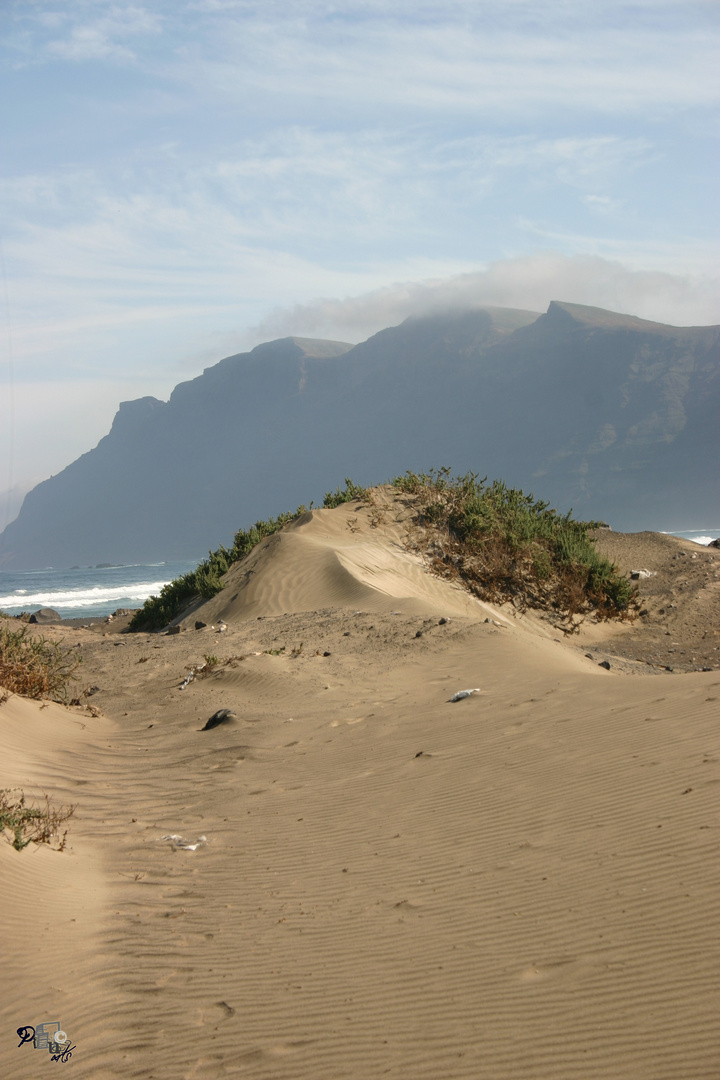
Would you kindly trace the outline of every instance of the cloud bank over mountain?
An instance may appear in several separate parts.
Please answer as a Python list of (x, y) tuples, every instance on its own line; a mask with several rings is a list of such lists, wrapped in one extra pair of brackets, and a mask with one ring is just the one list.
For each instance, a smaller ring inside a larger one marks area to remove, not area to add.
[(565, 296), (569, 302), (601, 307), (651, 320), (679, 325), (706, 325), (720, 322), (720, 280), (633, 269), (597, 256), (563, 256), (553, 252), (491, 263), (485, 270), (459, 275), (444, 280), (398, 283), (345, 299), (323, 299), (285, 309), (277, 309), (251, 329), (251, 334), (263, 338), (296, 334), (360, 340), (386, 326), (395, 325), (412, 315), (495, 306), (544, 311), (554, 296)]
[(221, 360), (195, 379), (178, 384), (167, 403), (148, 396), (121, 404), (110, 431), (94, 449), (28, 493), (18, 518), (0, 535), (0, 558), (11, 568), (141, 562), (200, 557), (208, 548), (230, 543), (237, 529), (321, 497), (349, 476), (361, 484), (377, 484), (408, 469), (419, 471), (443, 465), (504, 480), (585, 519), (605, 519), (621, 530), (706, 528), (707, 508), (717, 504), (718, 415), (720, 411), (720, 327), (676, 328), (592, 307), (553, 302), (545, 315), (505, 308), (423, 312), (356, 345), (287, 336)]

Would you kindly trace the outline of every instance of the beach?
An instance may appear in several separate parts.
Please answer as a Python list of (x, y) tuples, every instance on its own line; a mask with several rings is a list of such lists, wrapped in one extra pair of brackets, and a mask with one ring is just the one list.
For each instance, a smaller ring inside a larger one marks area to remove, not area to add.
[[(598, 542), (626, 573), (640, 568), (641, 614), (631, 623), (583, 621), (574, 634), (539, 612), (480, 602), (457, 584), (432, 574), (420, 554), (409, 549), (403, 503), (384, 490), (373, 507), (353, 503), (311, 513), (265, 541), (229, 574), (223, 591), (177, 620), (177, 633), (123, 633), (128, 620), (52, 627), (52, 637), (82, 655), (75, 707), (8, 696), (0, 707), (0, 786), (76, 807), (62, 852), (48, 845), (0, 846), (4, 974), (0, 1052), (3, 1077), (26, 1078), (56, 1067), (47, 1051), (18, 1043), (17, 1029), (57, 1020), (71, 1039), (74, 1077), (352, 1079), (356, 1078), (650, 1080), (715, 1078), (720, 1057), (718, 795), (720, 551), (659, 534), (598, 532)], [(234, 714), (206, 731), (202, 728), (222, 709)]]

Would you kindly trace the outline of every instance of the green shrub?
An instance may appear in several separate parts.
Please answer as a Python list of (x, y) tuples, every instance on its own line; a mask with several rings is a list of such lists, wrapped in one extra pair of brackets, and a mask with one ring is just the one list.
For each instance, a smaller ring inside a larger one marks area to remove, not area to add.
[[(636, 607), (636, 589), (618, 573), (614, 565), (599, 555), (587, 531), (600, 523), (573, 521), (571, 514), (560, 515), (546, 503), (496, 480), (489, 484), (474, 473), (453, 477), (448, 466), (425, 473), (408, 472), (392, 481), (396, 489), (408, 497), (416, 512), (416, 523), (441, 539), (446, 558), (434, 558), (434, 569), (447, 576), (457, 576), (479, 597), (498, 601), (509, 599), (531, 606), (555, 610), (566, 616), (592, 610), (602, 617), (633, 615)], [(305, 513), (305, 505), (272, 519), (256, 521), (248, 530), (238, 530), (230, 550), (221, 546), (193, 571), (164, 586), (158, 597), (151, 597), (132, 619), (129, 630), (151, 630), (166, 626), (195, 600), (213, 597), (223, 588), (223, 576), (233, 564), (247, 556), (256, 545)], [(326, 493), (322, 507), (331, 509), (354, 500), (369, 501), (369, 492), (346, 477), (345, 488)]]
[[(165, 627), (196, 600), (210, 598), (220, 592), (224, 586), (222, 578), (232, 565), (247, 556), (263, 539), (277, 532), (313, 507), (312, 501), (309, 508), (302, 505), (293, 512), (285, 512), (274, 518), (256, 521), (249, 529), (238, 531), (229, 550), (222, 545), (205, 560), (193, 571), (176, 579), (164, 586), (158, 596), (151, 596), (135, 614), (127, 628), (131, 631), (149, 631)], [(326, 493), (323, 507), (331, 508), (353, 500), (367, 498), (367, 491), (346, 477), (344, 491), (338, 487), (335, 493)]]
[(344, 490), (338, 487), (334, 493), (330, 492), (326, 493), (323, 503), (323, 507), (331, 509), (343, 504), (356, 500), (366, 501), (368, 493), (367, 489), (354, 484), (352, 480), (346, 477)]
[(193, 571), (180, 577), (165, 585), (158, 596), (151, 596), (135, 614), (129, 625), (129, 631), (152, 630), (165, 627), (192, 603), (198, 599), (208, 599), (220, 592), (224, 586), (222, 579), (232, 565), (250, 553), (254, 547), (266, 537), (277, 532), (290, 522), (308, 511), (303, 504), (293, 513), (284, 513), (273, 519), (256, 521), (248, 530), (239, 530), (235, 535), (232, 547), (228, 550), (222, 545), (205, 560)]
[(410, 471), (392, 481), (395, 488), (409, 497), (418, 525), (432, 532), (444, 556), (435, 555), (433, 569), (446, 576), (459, 577), (479, 598), (496, 601), (511, 600), (521, 605), (555, 610), (564, 617), (593, 610), (601, 617), (629, 617), (635, 613), (637, 591), (613, 564), (599, 554), (587, 531), (599, 523), (575, 521), (570, 513), (562, 515), (534, 496), (496, 480), (489, 484), (473, 472), (453, 478), (447, 468), (417, 474)]

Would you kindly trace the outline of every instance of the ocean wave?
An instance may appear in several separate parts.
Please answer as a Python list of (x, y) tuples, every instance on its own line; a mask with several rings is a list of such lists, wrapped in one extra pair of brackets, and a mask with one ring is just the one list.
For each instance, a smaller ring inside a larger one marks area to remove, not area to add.
[(152, 595), (157, 595), (168, 581), (162, 581), (120, 584), (109, 587), (87, 587), (75, 589), (51, 589), (29, 593), (24, 590), (17, 590), (13, 593), (0, 597), (0, 610), (22, 607), (26, 610), (32, 607), (44, 607), (74, 609), (98, 607), (116, 602), (128, 606), (141, 604)]

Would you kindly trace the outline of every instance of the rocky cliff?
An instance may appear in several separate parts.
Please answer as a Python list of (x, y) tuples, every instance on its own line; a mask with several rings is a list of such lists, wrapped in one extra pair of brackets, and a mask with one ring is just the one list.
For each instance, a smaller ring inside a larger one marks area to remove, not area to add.
[(230, 542), (238, 527), (315, 499), (350, 476), (358, 483), (378, 483), (397, 473), (443, 465), (503, 479), (584, 518), (604, 519), (621, 530), (701, 528), (718, 505), (718, 417), (720, 413), (720, 327), (677, 328), (583, 306), (552, 302), (546, 314), (481, 310), (411, 319), (356, 346), (289, 337), (225, 359), (174, 390), (167, 404), (148, 397), (121, 405), (109, 434), (92, 450), (28, 494), (18, 517), (0, 536), (0, 560), (9, 568), (200, 557), (211, 547)]

